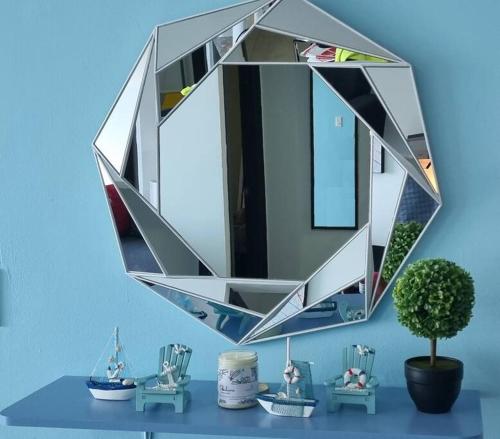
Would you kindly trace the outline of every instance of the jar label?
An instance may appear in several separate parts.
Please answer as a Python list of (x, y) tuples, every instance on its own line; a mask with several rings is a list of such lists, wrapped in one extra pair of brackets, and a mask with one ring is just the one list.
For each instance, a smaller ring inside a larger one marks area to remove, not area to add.
[(219, 368), (218, 373), (218, 390), (219, 404), (235, 407), (253, 405), (256, 401), (256, 395), (258, 392), (258, 379), (257, 366), (233, 369), (225, 368)]

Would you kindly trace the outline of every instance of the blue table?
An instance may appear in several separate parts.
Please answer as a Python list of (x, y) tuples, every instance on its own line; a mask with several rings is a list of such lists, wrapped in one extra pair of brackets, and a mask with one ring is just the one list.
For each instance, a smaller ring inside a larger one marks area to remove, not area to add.
[(428, 415), (416, 411), (404, 388), (380, 388), (377, 392), (377, 415), (369, 415), (359, 406), (344, 407), (339, 413), (327, 414), (324, 399), (326, 395), (322, 386), (316, 386), (315, 393), (321, 401), (310, 419), (277, 417), (268, 414), (260, 407), (238, 411), (219, 408), (216, 403), (216, 383), (212, 381), (194, 381), (188, 386), (194, 398), (186, 413), (176, 415), (171, 407), (164, 405), (148, 405), (145, 412), (136, 412), (134, 401), (114, 402), (93, 400), (85, 385), (85, 377), (64, 376), (0, 412), (3, 424), (10, 426), (39, 427), (78, 429), (157, 432), (215, 435), (224, 436), (247, 436), (277, 438), (304, 438), (311, 439), (338, 438), (401, 439), (482, 438), (482, 426), (479, 394), (475, 391), (463, 391), (451, 413), (442, 415)]

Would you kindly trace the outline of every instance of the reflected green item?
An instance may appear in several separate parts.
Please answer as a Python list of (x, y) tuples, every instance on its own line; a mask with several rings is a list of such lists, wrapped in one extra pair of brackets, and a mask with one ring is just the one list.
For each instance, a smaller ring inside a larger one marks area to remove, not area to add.
[(423, 225), (415, 221), (411, 221), (407, 223), (400, 223), (396, 224), (390, 242), (387, 254), (382, 271), (382, 278), (388, 283), (390, 282), (393, 276), (397, 271), (422, 231), (424, 227)]
[(191, 86), (184, 87), (180, 92), (182, 96), (187, 96), (194, 88), (196, 84), (195, 84)]
[(356, 52), (341, 48), (336, 48), (335, 58), (335, 62), (358, 61), (367, 61), (374, 62), (387, 63), (388, 61), (382, 58), (377, 57)]

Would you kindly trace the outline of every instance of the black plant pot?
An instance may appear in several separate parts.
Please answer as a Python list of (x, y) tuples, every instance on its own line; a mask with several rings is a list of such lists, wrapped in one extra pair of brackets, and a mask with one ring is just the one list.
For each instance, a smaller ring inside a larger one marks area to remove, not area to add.
[(418, 410), (427, 413), (445, 413), (449, 411), (455, 402), (460, 392), (463, 375), (463, 363), (459, 360), (446, 357), (436, 357), (436, 367), (430, 367), (430, 356), (411, 358), (405, 361), (405, 375), (407, 382), (408, 391)]

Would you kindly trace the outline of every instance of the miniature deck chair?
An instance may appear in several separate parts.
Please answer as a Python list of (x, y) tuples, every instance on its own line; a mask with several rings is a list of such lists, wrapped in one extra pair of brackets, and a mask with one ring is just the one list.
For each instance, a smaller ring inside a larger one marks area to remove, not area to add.
[(361, 320), (365, 318), (364, 308), (353, 308), (349, 303), (342, 301), (339, 306), (339, 313), (341, 317), (344, 322), (348, 322), (356, 320)]
[(367, 346), (357, 345), (352, 345), (343, 349), (343, 368), (345, 372), (325, 382), (328, 403), (327, 408), (329, 412), (334, 412), (338, 410), (342, 404), (356, 404), (365, 406), (368, 414), (375, 414), (376, 410), (376, 402), (375, 393), (378, 382), (375, 376), (372, 376), (372, 371), (375, 355), (375, 350)]
[[(136, 411), (144, 411), (146, 403), (157, 403), (170, 404), (174, 405), (176, 413), (182, 413), (190, 399), (190, 393), (184, 389), (190, 381), (190, 376), (186, 374), (192, 352), (191, 348), (183, 345), (175, 344), (171, 344), (160, 348), (159, 359), (158, 373), (141, 378), (137, 381), (136, 398)], [(148, 388), (148, 381), (153, 385)], [(156, 383), (152, 380), (156, 378)]]

